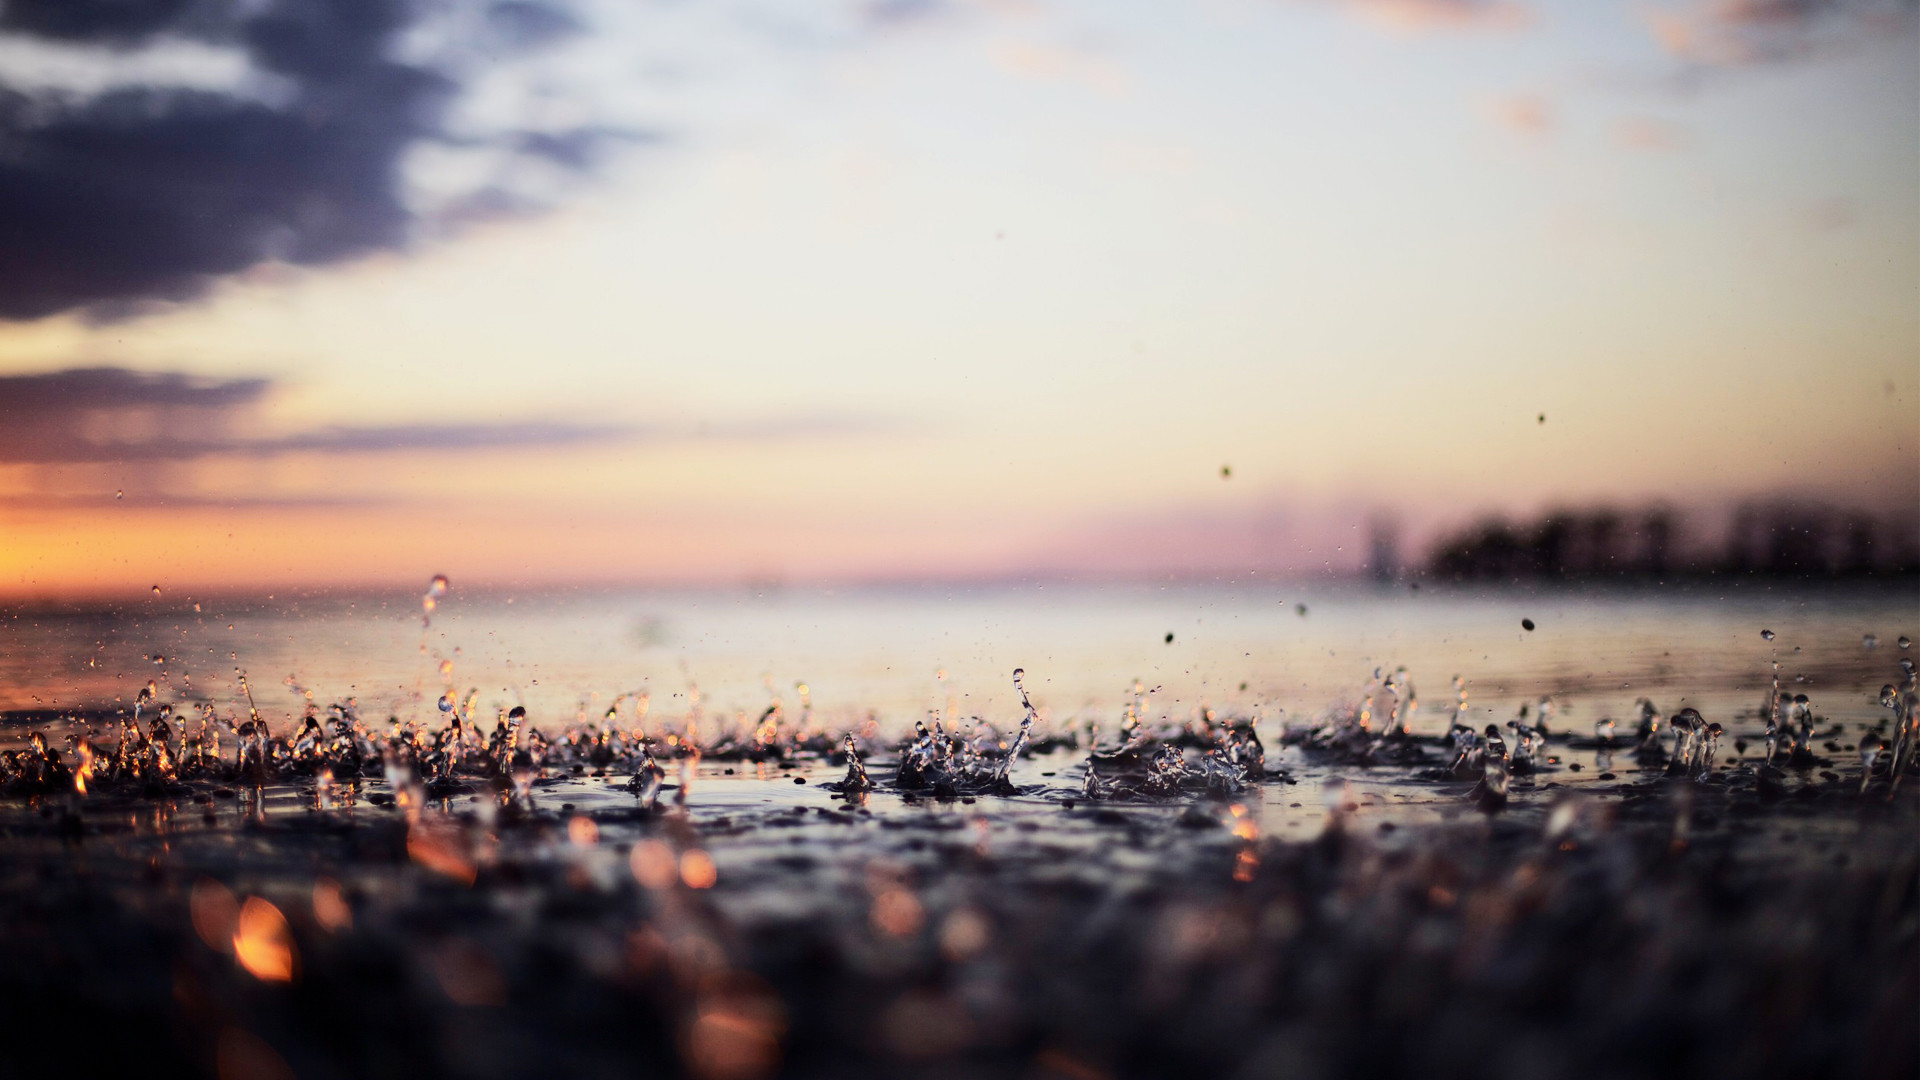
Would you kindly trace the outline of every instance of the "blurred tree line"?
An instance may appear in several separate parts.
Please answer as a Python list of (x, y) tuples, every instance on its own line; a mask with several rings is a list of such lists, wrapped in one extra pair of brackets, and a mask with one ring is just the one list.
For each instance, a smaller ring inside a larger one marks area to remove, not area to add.
[(1551, 511), (1530, 522), (1517, 523), (1495, 516), (1441, 539), (1430, 548), (1425, 577), (1449, 581), (1646, 580), (1724, 575), (1782, 578), (1847, 578), (1892, 577), (1920, 574), (1920, 526), (1911, 515), (1890, 519), (1860, 511), (1798, 501), (1779, 500), (1741, 504), (1720, 541), (1688, 534), (1682, 516), (1663, 505), (1629, 511), (1611, 507)]

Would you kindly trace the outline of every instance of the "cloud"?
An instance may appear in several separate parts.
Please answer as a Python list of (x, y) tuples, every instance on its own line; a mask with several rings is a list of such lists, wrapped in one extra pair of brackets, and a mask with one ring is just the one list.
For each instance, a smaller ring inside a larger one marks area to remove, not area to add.
[(1530, 24), (1532, 17), (1530, 9), (1508, 0), (1312, 0), (1343, 9), (1366, 21), (1402, 33), (1420, 33), (1439, 30), (1472, 29), (1513, 29)]
[[(566, 173), (589, 167), (593, 147), (623, 134), (591, 123), (553, 129), (475, 131), (455, 125), (452, 107), (484, 68), (519, 49), (538, 49), (577, 31), (578, 23), (560, 7), (524, 0), (454, 8), (395, 0), (9, 0), (0, 9), (8, 66), (0, 69), (0, 267), (0, 319), (29, 319), (74, 309), (111, 317), (150, 302), (192, 298), (219, 278), (271, 260), (315, 266), (405, 245), (433, 212), (406, 183), (405, 163), (415, 149), (434, 145), (488, 155), (496, 166), (474, 186), (491, 191), (532, 161)], [(203, 78), (177, 62), (181, 55), (221, 58)], [(449, 204), (473, 197), (471, 191), (448, 195)]]
[(676, 427), (579, 423), (532, 419), (486, 423), (325, 426), (289, 432), (266, 431), (260, 412), (276, 386), (266, 378), (209, 379), (177, 372), (144, 372), (104, 366), (0, 377), (0, 465), (165, 464), (212, 458), (258, 458), (297, 454), (343, 455), (427, 451), (455, 452), (508, 448), (560, 448), (602, 443), (678, 443), (716, 441), (749, 444), (896, 433), (900, 427), (881, 418), (855, 413), (807, 413)]
[(1633, 150), (1656, 152), (1668, 152), (1686, 149), (1692, 142), (1690, 133), (1684, 128), (1656, 118), (1642, 116), (1625, 118), (1615, 123), (1613, 131), (1615, 141), (1621, 146)]
[(1067, 47), (1027, 42), (1009, 42), (996, 47), (991, 60), (998, 69), (1027, 79), (1074, 83), (1105, 97), (1120, 97), (1128, 93), (1132, 81), (1125, 66), (1098, 47), (1085, 45)]
[(1543, 136), (1551, 133), (1557, 122), (1552, 104), (1544, 98), (1533, 95), (1516, 95), (1492, 101), (1489, 110), (1494, 120), (1507, 129), (1526, 136)]
[(1920, 0), (1711, 0), (1683, 10), (1652, 12), (1647, 19), (1657, 41), (1670, 54), (1696, 67), (1733, 68), (1790, 62), (1850, 52), (1875, 39), (1890, 36), (1910, 36), (1919, 22)]
[(0, 464), (50, 464), (179, 462), (211, 457), (259, 457), (298, 453), (374, 453), (407, 450), (469, 450), (496, 447), (561, 446), (619, 438), (634, 433), (626, 427), (542, 422), (389, 426), (331, 426), (301, 432), (265, 434), (245, 430), (274, 385), (266, 378), (206, 379), (175, 372), (148, 373), (116, 368), (88, 368), (0, 378)]

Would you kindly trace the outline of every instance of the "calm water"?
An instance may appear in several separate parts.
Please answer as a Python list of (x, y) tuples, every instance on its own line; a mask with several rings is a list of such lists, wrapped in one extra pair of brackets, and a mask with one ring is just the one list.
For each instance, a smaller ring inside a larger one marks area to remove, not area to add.
[(682, 592), (632, 591), (475, 595), (454, 587), (423, 628), (420, 595), (199, 600), (168, 595), (112, 610), (0, 612), (0, 711), (127, 704), (152, 679), (164, 700), (211, 700), (223, 710), (240, 707), (236, 669), (246, 670), (260, 709), (279, 725), (315, 703), (357, 698), (364, 716), (430, 720), (441, 692), (478, 690), (483, 714), (523, 703), (538, 723), (560, 729), (577, 717), (597, 718), (620, 696), (647, 693), (654, 719), (683, 716), (695, 699), (711, 725), (758, 714), (776, 697), (795, 715), (802, 682), (827, 727), (874, 718), (896, 731), (932, 710), (1011, 723), (1020, 715), (1008, 674), (1021, 666), (1050, 725), (1116, 717), (1137, 678), (1149, 692), (1149, 716), (1185, 717), (1198, 705), (1264, 709), (1271, 723), (1309, 720), (1331, 705), (1356, 699), (1375, 667), (1406, 667), (1423, 702), (1413, 730), (1442, 731), (1453, 707), (1452, 677), (1465, 677), (1472, 707), (1500, 720), (1546, 693), (1557, 697), (1562, 726), (1580, 732), (1602, 715), (1625, 717), (1642, 694), (1669, 711), (1690, 705), (1723, 724), (1759, 703), (1777, 658), (1783, 679), (1837, 720), (1875, 716), (1878, 686), (1895, 678), (1899, 637), (1920, 635), (1920, 599), (1911, 585), (1852, 590), (1766, 588), (1599, 593), (1418, 591), (1354, 585), (1077, 586)]

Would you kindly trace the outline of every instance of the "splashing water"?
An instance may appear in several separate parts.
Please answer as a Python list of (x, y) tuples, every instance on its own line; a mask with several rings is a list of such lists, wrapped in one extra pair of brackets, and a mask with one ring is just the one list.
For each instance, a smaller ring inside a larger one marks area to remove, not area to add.
[(1485, 728), (1482, 761), (1482, 778), (1472, 795), (1482, 807), (1490, 812), (1504, 807), (1508, 798), (1510, 777), (1508, 751), (1497, 725), (1490, 724)]

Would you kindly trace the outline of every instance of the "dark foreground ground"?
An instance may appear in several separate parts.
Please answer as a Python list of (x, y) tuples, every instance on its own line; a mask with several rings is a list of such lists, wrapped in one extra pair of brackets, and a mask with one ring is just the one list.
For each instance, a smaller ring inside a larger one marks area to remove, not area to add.
[[(1063, 749), (1022, 764), (1022, 796), (911, 800), (883, 788), (856, 806), (826, 790), (834, 763), (700, 765), (687, 807), (640, 813), (619, 775), (567, 774), (535, 785), (536, 811), (483, 822), (466, 792), (410, 815), (365, 781), (322, 810), (312, 781), (279, 781), (259, 793), (211, 778), (156, 790), (9, 798), (0, 803), (0, 1001), (8, 1075), (322, 1077), (1161, 1077), (1914, 1077), (1920, 1028), (1920, 808), (1914, 783), (1861, 785), (1858, 767), (1790, 769), (1783, 784), (1762, 784), (1751, 761), (1688, 780), (1649, 769), (1571, 792), (1547, 774), (1517, 781), (1505, 811), (1486, 815), (1467, 801), (1468, 783), (1386, 768), (1402, 793), (1362, 800), (1324, 782), (1347, 768), (1298, 752), (1258, 789), (1220, 800), (1197, 795), (1095, 802), (1073, 797), (1079, 756)], [(1258, 800), (1314, 818), (1311, 830), (1259, 829), (1244, 805)]]

